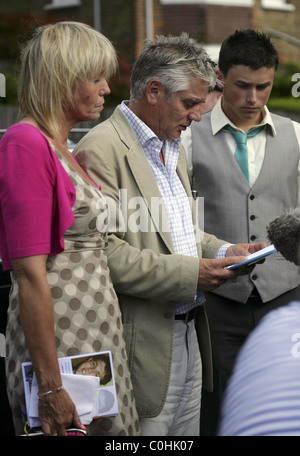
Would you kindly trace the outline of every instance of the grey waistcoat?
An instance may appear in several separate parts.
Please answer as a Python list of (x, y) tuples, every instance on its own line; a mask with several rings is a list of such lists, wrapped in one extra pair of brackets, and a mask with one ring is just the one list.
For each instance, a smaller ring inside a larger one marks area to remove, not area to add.
[[(277, 115), (271, 115), (278, 135), (273, 136), (271, 128), (268, 127), (265, 156), (261, 171), (255, 183), (251, 189), (228, 146), (223, 130), (212, 137), (210, 118), (209, 113), (203, 116), (199, 124), (192, 124), (193, 157), (193, 189), (198, 190), (198, 197), (204, 197), (204, 227), (206, 232), (213, 234), (232, 243), (243, 243), (263, 241), (269, 242), (267, 238), (266, 227), (271, 219), (297, 205), (297, 174), (299, 158), (299, 146), (291, 120)], [(240, 302), (246, 302), (255, 285), (263, 301), (266, 302), (299, 285), (300, 281), (299, 268), (286, 260), (278, 253), (267, 258), (264, 264), (257, 265), (250, 276), (240, 277), (234, 281), (229, 281), (214, 291), (218, 294)]]

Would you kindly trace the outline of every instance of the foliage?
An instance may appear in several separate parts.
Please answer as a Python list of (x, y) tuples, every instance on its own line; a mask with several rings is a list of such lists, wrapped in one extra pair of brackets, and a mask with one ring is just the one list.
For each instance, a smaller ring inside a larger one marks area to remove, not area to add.
[[(0, 63), (2, 63), (0, 72), (3, 73), (6, 79), (6, 97), (0, 97), (0, 105), (4, 104), (13, 105), (17, 105), (17, 95), (18, 75), (20, 48), (31, 36), (36, 27), (44, 23), (53, 22), (53, 18), (46, 16), (42, 19), (38, 20), (29, 13), (23, 15), (3, 13), (0, 12)], [(111, 93), (106, 100), (106, 106), (116, 106), (123, 99), (128, 99), (129, 95), (129, 83), (131, 70), (131, 66), (123, 55), (119, 55), (119, 69), (118, 73), (110, 82)]]
[(299, 74), (300, 79), (300, 64), (296, 62), (290, 61), (280, 64), (275, 76), (274, 81), (272, 92), (270, 98), (292, 97), (292, 89), (296, 82), (292, 80), (293, 75)]
[(29, 38), (38, 24), (35, 18), (30, 13), (26, 13), (21, 15), (10, 13), (0, 13), (0, 60), (16, 62), (18, 58), (21, 44)]
[(0, 98), (0, 105), (6, 104), (11, 105), (16, 105), (18, 98), (17, 94), (18, 76), (18, 69), (20, 49), (24, 42), (30, 38), (35, 28), (40, 24), (32, 14), (28, 13), (22, 14), (6, 13), (0, 12), (0, 58), (1, 68), (0, 72), (5, 75), (6, 91), (6, 97)]
[(300, 113), (300, 99), (298, 98), (294, 98), (291, 96), (289, 97), (282, 97), (278, 98), (274, 97), (270, 98), (267, 105), (270, 110), (274, 112), (277, 111), (281, 111), (287, 113)]
[(110, 95), (106, 99), (106, 106), (110, 106), (114, 107), (119, 104), (122, 100), (129, 99), (130, 87), (130, 78), (132, 66), (125, 60), (124, 56), (120, 55), (118, 57), (119, 67), (118, 72), (115, 76), (109, 83), (111, 91)]

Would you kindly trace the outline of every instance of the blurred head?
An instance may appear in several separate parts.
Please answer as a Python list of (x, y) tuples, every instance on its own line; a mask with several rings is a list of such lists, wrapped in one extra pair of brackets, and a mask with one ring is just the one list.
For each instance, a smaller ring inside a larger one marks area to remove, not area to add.
[(55, 137), (58, 131), (60, 123), (69, 109), (74, 108), (74, 92), (82, 82), (95, 80), (100, 78), (107, 80), (114, 74), (117, 68), (117, 59), (115, 49), (106, 37), (86, 24), (69, 21), (40, 27), (23, 50), (21, 58), (21, 70), (19, 86), (19, 98), (20, 110), (19, 119), (28, 115), (32, 116), (35, 120), (51, 137)]
[(217, 83), (215, 87), (210, 89), (207, 96), (205, 103), (204, 102), (201, 106), (201, 114), (203, 114), (212, 110), (220, 97), (222, 94), (222, 88), (217, 85)]
[(209, 87), (214, 87), (216, 83), (215, 65), (209, 57), (202, 45), (185, 33), (183, 33), (179, 36), (158, 36), (155, 41), (147, 43), (134, 65), (131, 78), (130, 97), (131, 101), (141, 100), (144, 96), (147, 85), (153, 79), (157, 79), (164, 89), (167, 101), (171, 99), (177, 91), (184, 91), (189, 88), (191, 80), (199, 80), (206, 81)]
[(257, 70), (263, 67), (270, 68), (277, 70), (279, 61), (278, 52), (270, 40), (265, 34), (249, 29), (245, 30), (238, 30), (223, 41), (220, 51), (218, 65), (220, 70), (226, 78), (228, 72), (233, 66), (238, 65), (248, 66), (253, 70)]

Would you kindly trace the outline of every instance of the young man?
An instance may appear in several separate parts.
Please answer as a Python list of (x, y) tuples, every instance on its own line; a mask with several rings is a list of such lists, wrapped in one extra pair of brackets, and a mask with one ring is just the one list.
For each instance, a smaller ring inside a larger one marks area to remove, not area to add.
[[(88, 133), (75, 149), (75, 156), (91, 177), (100, 185), (110, 205), (110, 221), (108, 243), (108, 263), (121, 307), (134, 392), (143, 435), (199, 435), (199, 425), (201, 386), (210, 387), (211, 362), (209, 336), (203, 304), (203, 291), (211, 290), (235, 276), (226, 266), (232, 262), (237, 262), (242, 258), (228, 255), (247, 255), (250, 244), (229, 247), (225, 258), (216, 259), (216, 255), (226, 246), (225, 242), (205, 233), (200, 243), (195, 216), (196, 202), (192, 198), (184, 154), (180, 146), (180, 134), (194, 121), (201, 120), (200, 105), (205, 101), (209, 86), (215, 86), (215, 70), (202, 46), (184, 34), (179, 37), (161, 37), (146, 46), (134, 65), (131, 81), (131, 100), (118, 106), (111, 117)], [(262, 247), (264, 243), (257, 243), (251, 251)], [(197, 340), (198, 334), (201, 356)]]
[[(299, 153), (300, 125), (288, 119), (270, 113), (266, 106), (272, 87), (278, 64), (278, 53), (268, 38), (264, 34), (250, 30), (242, 30), (230, 35), (222, 44), (219, 57), (219, 78), (223, 83), (223, 93), (212, 111), (203, 116), (200, 123), (191, 125), (192, 142), (186, 136), (183, 143), (187, 146), (192, 144), (192, 150), (187, 151), (192, 155), (193, 187), (204, 200), (205, 230), (231, 242), (246, 242), (267, 241), (266, 227), (271, 219), (297, 205), (299, 169)], [(211, 331), (214, 371), (214, 392), (203, 395), (201, 423), (201, 434), (206, 435), (215, 435), (222, 396), (239, 350), (248, 335), (266, 313), (299, 297), (299, 270), (295, 265), (288, 262), (278, 253), (268, 258), (264, 264), (257, 266), (251, 275), (228, 282), (212, 292), (206, 294), (206, 307)], [(238, 147), (234, 135), (234, 130), (250, 134), (247, 141), (248, 150), (244, 148), (246, 169), (239, 165), (235, 157)]]

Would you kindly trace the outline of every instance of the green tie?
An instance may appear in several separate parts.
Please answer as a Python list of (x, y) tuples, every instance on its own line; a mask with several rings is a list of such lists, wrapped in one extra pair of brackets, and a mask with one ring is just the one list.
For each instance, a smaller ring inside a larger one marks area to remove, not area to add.
[(249, 184), (248, 156), (247, 138), (252, 137), (259, 133), (265, 126), (260, 126), (246, 133), (238, 131), (229, 125), (226, 125), (225, 129), (231, 132), (237, 144), (235, 154), (235, 158)]

